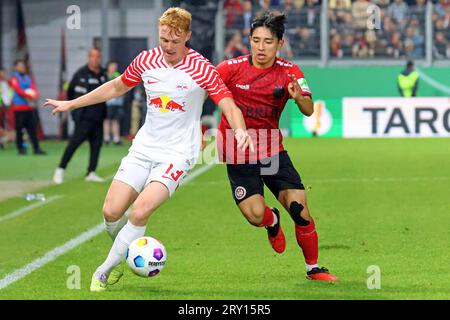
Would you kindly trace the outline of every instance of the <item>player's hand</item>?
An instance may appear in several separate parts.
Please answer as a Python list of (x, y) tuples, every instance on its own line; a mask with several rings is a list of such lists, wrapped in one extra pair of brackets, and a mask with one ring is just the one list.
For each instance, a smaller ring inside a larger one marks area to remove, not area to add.
[(46, 99), (46, 100), (43, 106), (45, 107), (50, 106), (54, 108), (52, 111), (52, 115), (54, 115), (59, 112), (61, 112), (70, 111), (74, 109), (74, 107), (71, 101), (61, 101), (50, 99)]
[(288, 89), (289, 93), (293, 99), (303, 98), (302, 97), (302, 91), (300, 86), (295, 76), (296, 75), (290, 74), (288, 75), (291, 80), (291, 81), (288, 85)]
[(254, 146), (251, 138), (246, 130), (240, 129), (236, 129), (235, 132), (235, 138), (237, 141), (237, 147), (243, 151), (245, 151), (247, 148), (248, 147), (252, 153), (253, 151), (254, 153)]

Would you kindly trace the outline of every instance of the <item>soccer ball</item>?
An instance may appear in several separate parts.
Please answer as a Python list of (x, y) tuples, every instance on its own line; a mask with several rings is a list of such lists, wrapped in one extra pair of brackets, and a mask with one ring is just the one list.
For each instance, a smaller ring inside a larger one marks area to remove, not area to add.
[(129, 246), (126, 255), (126, 261), (128, 265), (135, 274), (142, 277), (152, 277), (158, 274), (164, 266), (167, 258), (166, 250), (163, 244), (158, 240), (151, 237), (142, 237), (133, 241)]

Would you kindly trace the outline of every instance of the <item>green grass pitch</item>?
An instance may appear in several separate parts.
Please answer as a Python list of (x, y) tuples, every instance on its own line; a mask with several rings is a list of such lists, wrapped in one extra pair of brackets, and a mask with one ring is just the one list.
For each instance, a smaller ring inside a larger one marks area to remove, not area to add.
[[(122, 281), (104, 293), (92, 293), (88, 290), (92, 273), (105, 257), (112, 243), (105, 231), (0, 291), (0, 299), (277, 299), (450, 299), (449, 245), (450, 241), (450, 168), (448, 161), (450, 154), (449, 139), (285, 139), (285, 145), (307, 188), (309, 208), (316, 221), (319, 238), (319, 263), (337, 275), (341, 281), (333, 285), (306, 280), (303, 257), (296, 243), (293, 223), (286, 212), (282, 212), (281, 223), (287, 238), (286, 252), (278, 256), (268, 244), (265, 230), (256, 228), (247, 223), (233, 202), (224, 165), (217, 165), (183, 186), (150, 218), (146, 234), (161, 239), (169, 253), (166, 266), (158, 276), (147, 279), (136, 277), (127, 268)], [(97, 184), (84, 182), (83, 177), (88, 155), (85, 144), (69, 165), (66, 183), (59, 186), (50, 185), (33, 192), (63, 196), (57, 200), (29, 211), (18, 217), (0, 221), (0, 279), (102, 222), (101, 208), (109, 183)], [(60, 143), (48, 142), (43, 145), (50, 155), (43, 157), (18, 157), (13, 149), (0, 151), (0, 180), (38, 181), (51, 179), (64, 145)], [(111, 147), (102, 148), (99, 174), (111, 178), (128, 147)], [(0, 218), (32, 203), (18, 196), (0, 202)], [(80, 269), (81, 289), (69, 289), (67, 283), (71, 280), (70, 265)], [(369, 289), (367, 284), (373, 274), (369, 266), (378, 266), (380, 271), (380, 289)], [(268, 205), (277, 205), (273, 196), (266, 190)]]

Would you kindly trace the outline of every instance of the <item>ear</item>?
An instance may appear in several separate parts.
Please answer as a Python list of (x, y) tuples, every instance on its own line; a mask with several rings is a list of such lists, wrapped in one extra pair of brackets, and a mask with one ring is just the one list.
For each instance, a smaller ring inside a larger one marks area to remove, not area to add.
[(192, 31), (189, 31), (186, 36), (186, 42), (189, 41), (192, 35)]
[(282, 46), (283, 48), (284, 43), (284, 39), (280, 39), (282, 40), (279, 40), (278, 45), (278, 50), (281, 50)]

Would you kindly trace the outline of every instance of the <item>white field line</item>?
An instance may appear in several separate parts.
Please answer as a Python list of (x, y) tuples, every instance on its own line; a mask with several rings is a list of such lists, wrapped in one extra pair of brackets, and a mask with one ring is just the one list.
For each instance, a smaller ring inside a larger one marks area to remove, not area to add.
[(419, 73), (422, 79), (434, 88), (447, 94), (450, 95), (450, 87), (447, 86), (437, 81), (426, 74), (421, 70), (418, 67), (417, 70)]
[(4, 215), (0, 216), (0, 222), (14, 218), (22, 215), (33, 209), (37, 208), (59, 199), (63, 197), (62, 195), (54, 195), (56, 196), (52, 196), (48, 197), (45, 201), (40, 201), (24, 207)]
[[(48, 252), (43, 256), (20, 268), (13, 271), (0, 280), (0, 290), (7, 287), (13, 283), (18, 281), (25, 277), (34, 271), (42, 267), (48, 263), (56, 259), (60, 256), (66, 253), (87, 241), (104, 231), (104, 224), (101, 223), (74, 238), (62, 245)], [(186, 178), (182, 183), (185, 184), (208, 170), (214, 166), (213, 164), (201, 167), (190, 174), (190, 179)]]
[(30, 263), (19, 269), (17, 269), (10, 273), (0, 280), (0, 290), (6, 288), (11, 284), (25, 277), (34, 271), (38, 269), (62, 255), (78, 246), (94, 237), (104, 231), (104, 224), (100, 223), (93, 228), (70, 240), (64, 244), (48, 252), (43, 256), (34, 260)]

